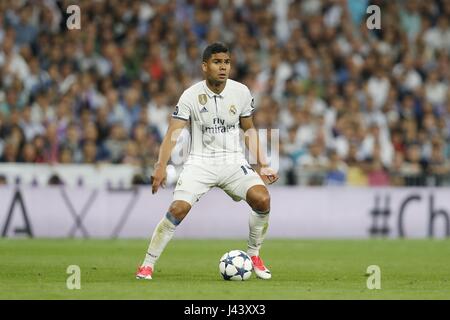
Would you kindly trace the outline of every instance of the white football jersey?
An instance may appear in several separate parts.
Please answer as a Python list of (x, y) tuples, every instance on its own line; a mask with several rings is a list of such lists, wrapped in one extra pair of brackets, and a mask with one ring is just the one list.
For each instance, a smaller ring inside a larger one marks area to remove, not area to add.
[(220, 94), (216, 94), (207, 87), (205, 80), (197, 83), (184, 91), (180, 98), (172, 117), (190, 122), (190, 128), (191, 142), (189, 155), (186, 163), (202, 161), (214, 162), (215, 160), (224, 161), (238, 161), (245, 159), (241, 144), (240, 131), (240, 118), (252, 116), (254, 108), (254, 100), (247, 86), (236, 81), (228, 79), (224, 89)]

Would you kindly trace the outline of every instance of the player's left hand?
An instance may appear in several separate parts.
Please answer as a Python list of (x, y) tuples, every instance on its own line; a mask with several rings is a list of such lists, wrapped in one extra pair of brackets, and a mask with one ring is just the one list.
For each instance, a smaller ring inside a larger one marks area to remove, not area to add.
[(269, 167), (263, 167), (258, 170), (258, 173), (262, 179), (264, 183), (269, 184), (269, 185), (274, 183), (275, 182), (279, 179), (279, 176), (275, 170)]

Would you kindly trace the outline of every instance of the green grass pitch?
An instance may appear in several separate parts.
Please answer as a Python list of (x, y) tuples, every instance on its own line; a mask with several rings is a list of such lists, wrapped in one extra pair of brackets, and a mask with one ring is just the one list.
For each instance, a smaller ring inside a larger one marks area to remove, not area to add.
[[(267, 281), (256, 279), (253, 273), (249, 281), (235, 282), (222, 280), (218, 270), (218, 260), (227, 250), (247, 248), (245, 240), (190, 240), (176, 239), (171, 241), (157, 264), (153, 281), (135, 280), (134, 274), (146, 251), (149, 240), (85, 240), (47, 239), (43, 240), (1, 239), (0, 244), (0, 299), (207, 299), (205, 300), (226, 299), (247, 300), (278, 299), (450, 299), (450, 240), (312, 240), (266, 239), (261, 255), (272, 272), (273, 278)], [(67, 290), (66, 281), (69, 276), (66, 272), (68, 265), (78, 265), (81, 270), (81, 290)], [(367, 279), (366, 270), (369, 265), (378, 265), (381, 269), (381, 289), (369, 290), (366, 285)]]

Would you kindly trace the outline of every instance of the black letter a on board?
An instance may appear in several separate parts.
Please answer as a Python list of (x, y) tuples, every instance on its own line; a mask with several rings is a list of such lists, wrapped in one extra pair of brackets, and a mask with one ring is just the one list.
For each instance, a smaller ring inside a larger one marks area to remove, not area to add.
[(24, 221), (25, 226), (21, 228), (17, 227), (14, 230), (14, 234), (25, 234), (29, 236), (29, 237), (33, 237), (33, 235), (30, 222), (29, 221), (27, 213), (22, 196), (19, 190), (16, 190), (14, 194), (4, 226), (2, 232), (2, 238), (7, 236), (9, 226), (11, 222), (15, 206), (18, 204), (20, 205)]

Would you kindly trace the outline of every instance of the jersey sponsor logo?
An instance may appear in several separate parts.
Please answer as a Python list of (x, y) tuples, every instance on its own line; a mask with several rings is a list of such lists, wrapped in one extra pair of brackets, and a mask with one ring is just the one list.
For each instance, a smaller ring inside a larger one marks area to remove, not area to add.
[(207, 102), (207, 95), (205, 94), (202, 94), (198, 95), (198, 100), (201, 105), (205, 105)]
[(207, 108), (204, 106), (200, 111), (200, 113), (208, 112)]
[(231, 105), (229, 109), (230, 114), (231, 114), (235, 115), (237, 110), (236, 111), (236, 107), (233, 105)]
[(236, 125), (234, 124), (226, 124), (226, 120), (219, 118), (213, 118), (213, 126), (202, 126), (202, 133), (205, 134), (205, 133), (209, 134), (226, 133), (236, 129)]
[(174, 116), (178, 115), (179, 109), (178, 105), (177, 107), (176, 105), (175, 110), (173, 113)]

